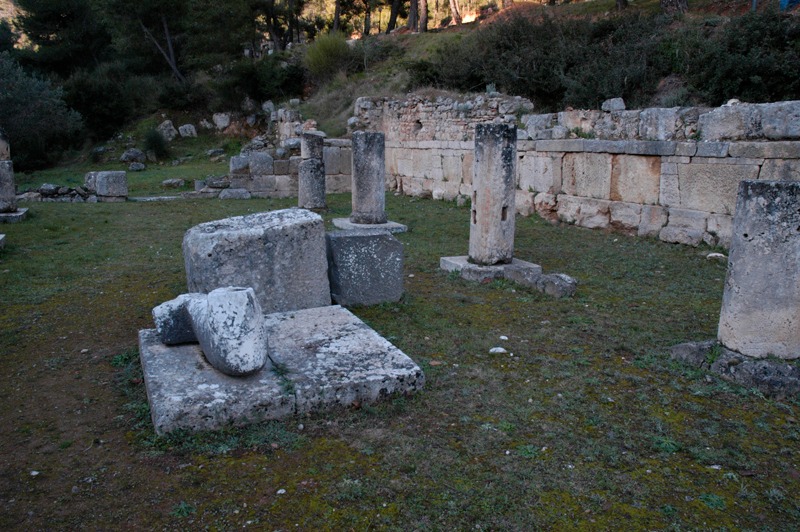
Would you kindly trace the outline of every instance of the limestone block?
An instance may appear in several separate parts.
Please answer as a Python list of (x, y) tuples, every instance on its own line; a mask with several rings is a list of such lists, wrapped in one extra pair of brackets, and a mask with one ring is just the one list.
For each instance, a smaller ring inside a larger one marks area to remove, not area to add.
[(602, 200), (585, 198), (581, 198), (578, 218), (575, 223), (580, 226), (592, 229), (604, 229), (609, 227), (610, 208), (611, 202), (606, 200)]
[(662, 241), (697, 246), (703, 241), (706, 230), (707, 213), (699, 211), (673, 208), (669, 209), (669, 216), (667, 226), (662, 229), (659, 233), (659, 237)]
[(299, 171), (299, 166), (303, 159), (299, 156), (289, 156), (289, 174), (297, 178)]
[(573, 111), (565, 111), (557, 113), (558, 121), (558, 125), (562, 126), (571, 131), (578, 130), (584, 133), (588, 133), (592, 131), (596, 122), (601, 116), (600, 110), (575, 110)]
[(516, 213), (521, 215), (527, 217), (535, 212), (535, 203), (536, 193), (520, 190), (516, 190), (515, 195), (515, 205)]
[(351, 163), (350, 161), (352, 153), (351, 149), (334, 146), (324, 146), (323, 151), (323, 159), (326, 171), (331, 174), (351, 174)]
[(442, 165), (443, 179), (453, 182), (460, 183), (462, 182), (462, 172), (463, 154), (447, 154), (442, 156)]
[(536, 142), (536, 150), (546, 152), (585, 152), (585, 139), (560, 139), (558, 140), (541, 140)]
[(249, 181), (249, 187), (245, 187), (252, 192), (272, 192), (277, 189), (276, 178), (274, 175), (268, 175), (264, 176), (253, 176)]
[(740, 140), (755, 137), (761, 133), (761, 112), (757, 106), (746, 104), (725, 106), (714, 109), (706, 113), (701, 114), (698, 119), (698, 130), (703, 141)]
[(0, 161), (5, 161), (11, 159), (10, 146), (9, 138), (5, 132), (1, 127), (0, 129)]
[(651, 108), (640, 111), (639, 137), (646, 140), (664, 141), (674, 140), (678, 122), (679, 108)]
[(263, 152), (252, 152), (249, 156), (248, 168), (251, 176), (262, 175), (267, 175), (275, 173), (274, 168), (274, 159), (269, 153)]
[(298, 175), (281, 175), (279, 176), (275, 176), (275, 197), (280, 197), (280, 198), (297, 196), (298, 192)]
[(559, 218), (558, 211), (558, 205), (557, 196), (546, 193), (538, 193), (534, 199), (534, 207), (538, 215), (544, 219), (553, 222), (557, 222)]
[(433, 181), (431, 191), (433, 199), (437, 200), (452, 201), (459, 195), (460, 189), (460, 183), (453, 181), (443, 181), (439, 180), (437, 181)]
[(318, 159), (322, 160), (324, 157), (324, 134), (320, 132), (304, 132), (301, 136), (300, 143), (302, 159)]
[(228, 113), (216, 113), (212, 115), (212, 120), (217, 130), (221, 131), (225, 129), (230, 126), (231, 122), (231, 115)]
[(135, 162), (144, 163), (147, 159), (146, 155), (143, 151), (136, 148), (130, 148), (125, 150), (119, 159), (120, 162), (127, 163)]
[(222, 200), (239, 199), (251, 199), (251, 193), (247, 189), (243, 188), (236, 188), (230, 187), (225, 189), (224, 189), (219, 193), (218, 198)]
[(610, 195), (610, 190), (612, 166), (612, 158), (611, 154), (595, 153), (568, 153), (564, 155), (562, 175), (562, 190), (569, 195), (600, 199), (608, 199)]
[(661, 230), (668, 222), (668, 212), (665, 207), (654, 205), (642, 205), (640, 220), (637, 232), (637, 236), (658, 237)]
[(125, 171), (100, 171), (95, 174), (94, 179), (96, 192), (101, 201), (105, 198), (111, 197), (126, 198), (128, 194), (127, 179), (127, 175)]
[(197, 132), (195, 126), (192, 124), (184, 124), (177, 129), (181, 137), (190, 138), (197, 137)]
[(637, 231), (640, 224), (642, 212), (642, 205), (635, 203), (630, 203), (614, 201), (609, 204), (609, 218), (611, 227), (620, 230), (628, 232), (633, 232)]
[(350, 192), (351, 179), (349, 175), (340, 174), (336, 175), (332, 175), (328, 174), (326, 177), (326, 194), (330, 194)]
[(606, 112), (619, 111), (625, 110), (626, 108), (623, 98), (618, 97), (605, 100), (601, 105), (601, 110)]
[(792, 139), (800, 139), (800, 101), (787, 101), (783, 102), (760, 104), (761, 126), (764, 137), (771, 140)]
[(475, 160), (473, 173), (469, 249), (469, 258), (478, 265), (488, 265), (510, 262), (513, 256), (515, 223), (515, 185), (517, 157), (516, 148), (516, 127), (500, 124), (478, 124), (475, 129)]
[(263, 313), (253, 289), (240, 287), (223, 287), (211, 291), (206, 298), (187, 300), (187, 308), (195, 334), (206, 359), (217, 370), (227, 375), (239, 377), (249, 375), (263, 368), (268, 358), (268, 342), (266, 326)]
[(238, 156), (232, 156), (229, 161), (229, 170), (230, 174), (234, 175), (239, 174), (248, 174), (250, 170), (249, 163), (249, 157), (240, 155)]
[(582, 198), (562, 194), (557, 197), (557, 209), (558, 219), (563, 222), (571, 224), (575, 224), (578, 220), (580, 212), (581, 200)]
[(353, 230), (331, 232), (326, 235), (331, 296), (336, 303), (342, 305), (372, 305), (381, 303), (398, 301), (403, 295), (403, 244), (387, 231), (370, 229), (357, 229)]
[(176, 129), (173, 124), (171, 120), (166, 120), (159, 124), (156, 129), (167, 142), (171, 142), (180, 133)]
[(550, 155), (540, 156), (533, 154), (527, 154), (520, 157), (517, 168), (518, 180), (518, 188), (523, 191), (528, 192), (544, 192), (552, 194), (557, 194), (561, 192), (562, 182), (562, 155)]
[(198, 225), (188, 230), (182, 241), (189, 291), (205, 293), (222, 286), (241, 286), (253, 288), (264, 312), (278, 312), (322, 306), (330, 304), (330, 291), (328, 281), (323, 220), (319, 215), (303, 209), (287, 209), (230, 218)]
[(2, 160), (0, 163), (0, 213), (9, 213), (17, 211), (16, 187), (12, 160)]
[(531, 133), (552, 128), (555, 124), (558, 116), (554, 114), (540, 114), (538, 115), (524, 115), (521, 117), (521, 121), (528, 132)]
[(715, 164), (690, 164), (688, 165), (679, 165), (678, 170), (680, 200), (679, 204), (681, 208), (717, 213), (732, 214), (736, 203), (736, 194), (740, 180), (757, 179), (759, 172), (759, 165)]
[[(727, 142), (707, 142), (698, 142), (696, 145), (696, 150), (695, 155), (698, 157), (727, 157), (728, 155), (731, 144)], [(730, 155), (735, 157), (737, 156), (732, 154)]]
[(763, 180), (786, 181), (800, 181), (800, 159), (789, 160), (767, 159), (764, 162), (759, 173), (759, 179)]
[(387, 219), (385, 208), (385, 140), (383, 133), (358, 131), (353, 133), (352, 143), (352, 211), (350, 217), (350, 222), (362, 224), (374, 224), (385, 223)]
[(474, 166), (474, 151), (470, 151), (462, 154), (462, 183), (467, 185), (471, 185), (473, 180)]
[(800, 159), (800, 142), (792, 141), (775, 141), (773, 142), (736, 142), (730, 144), (729, 153), (731, 157), (747, 158), (788, 159)]
[(797, 260), (800, 249), (800, 182), (745, 181), (740, 184), (734, 220), (728, 270), (725, 283), (718, 335), (719, 341), (728, 348), (748, 356), (762, 358), (771, 355), (785, 359), (800, 358), (800, 271)]
[(326, 177), (322, 159), (318, 158), (304, 159), (300, 164), (298, 178), (298, 205), (300, 208), (313, 209), (324, 209), (327, 207), (326, 202)]
[(676, 156), (691, 157), (695, 155), (697, 151), (697, 142), (676, 142), (675, 153)]
[(206, 300), (206, 295), (198, 293), (181, 294), (175, 299), (163, 303), (153, 308), (152, 314), (160, 341), (167, 345), (175, 345), (179, 344), (197, 342), (197, 337), (193, 329), (193, 325), (188, 310), (188, 304), (192, 299)]
[(729, 248), (730, 246), (732, 236), (733, 216), (722, 214), (709, 214), (707, 221), (707, 232), (713, 235), (716, 239), (718, 244), (723, 247)]
[(659, 184), (659, 204), (666, 207), (680, 206), (680, 181), (678, 173), (678, 165), (674, 165), (674, 174), (671, 166), (666, 168), (670, 172), (665, 172), (665, 166), (675, 164), (673, 163), (662, 163), (662, 173)]
[(660, 189), (661, 167), (661, 157), (648, 156), (615, 155), (612, 159), (610, 190), (609, 198), (613, 201), (618, 201), (645, 204), (658, 204)]

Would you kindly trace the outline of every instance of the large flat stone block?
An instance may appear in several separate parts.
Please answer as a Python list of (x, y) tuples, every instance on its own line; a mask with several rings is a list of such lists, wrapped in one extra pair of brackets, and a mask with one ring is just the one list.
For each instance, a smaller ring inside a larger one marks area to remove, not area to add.
[(800, 265), (797, 260), (800, 255), (800, 182), (745, 181), (740, 184), (733, 226), (731, 246), (718, 333), (718, 340), (728, 348), (748, 356), (761, 358), (773, 355), (780, 358), (791, 359), (800, 357)]
[(328, 281), (323, 220), (318, 214), (302, 209), (286, 209), (230, 218), (198, 225), (187, 231), (183, 241), (183, 251), (189, 291), (207, 293), (216, 288), (227, 286), (252, 287), (264, 312), (277, 312), (330, 305), (330, 290)]
[(643, 204), (657, 204), (659, 199), (661, 168), (661, 157), (647, 156), (614, 155), (612, 161), (612, 166), (610, 188), (610, 200)]
[(109, 198), (127, 198), (128, 194), (127, 175), (125, 171), (98, 171), (94, 176), (95, 189), (99, 200), (103, 201)]
[(320, 411), (336, 407), (348, 407), (355, 403), (369, 404), (390, 395), (415, 393), (424, 386), (424, 375), (416, 363), (347, 310), (338, 305), (267, 315), (265, 321), (270, 342), (272, 363), (280, 368), (280, 375), (269, 367), (247, 377), (231, 377), (213, 369), (205, 359), (198, 345), (188, 344), (169, 347), (161, 343), (154, 329), (139, 331), (140, 355), (153, 423), (158, 434), (165, 434), (180, 429), (192, 431), (209, 430)]
[(733, 214), (736, 203), (736, 195), (740, 180), (757, 179), (759, 172), (759, 166), (755, 164), (693, 164), (678, 164), (678, 186), (680, 198), (680, 208), (690, 209), (714, 213)]
[(384, 230), (361, 230), (337, 231), (326, 234), (331, 293), (333, 300), (340, 305), (372, 305), (381, 303), (398, 301), (403, 295), (403, 244), (391, 234)]
[(562, 191), (569, 195), (599, 199), (609, 199), (610, 194), (612, 163), (612, 155), (603, 153), (568, 153), (564, 155), (562, 175)]
[(557, 194), (561, 192), (562, 182), (562, 167), (561, 169), (562, 158), (560, 155), (546, 156), (539, 156), (532, 154), (527, 154), (520, 157), (517, 167), (517, 172), (518, 176), (517, 180), (519, 189), (526, 192), (543, 192), (551, 194)]

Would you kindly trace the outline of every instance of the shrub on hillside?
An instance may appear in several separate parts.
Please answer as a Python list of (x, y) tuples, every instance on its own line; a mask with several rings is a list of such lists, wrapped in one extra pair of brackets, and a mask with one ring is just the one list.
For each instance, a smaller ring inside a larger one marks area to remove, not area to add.
[(143, 141), (143, 146), (146, 152), (151, 152), (159, 159), (165, 159), (169, 154), (169, 149), (168, 142), (160, 132), (155, 129), (149, 129), (145, 134)]
[(26, 74), (7, 52), (0, 53), (0, 125), (10, 137), (13, 158), (15, 167), (20, 170), (36, 169), (52, 164), (58, 160), (65, 149), (78, 140), (82, 125), (81, 118), (77, 112), (68, 108), (64, 101), (61, 88), (54, 88), (46, 81)]
[(342, 33), (330, 33), (319, 37), (307, 47), (305, 56), (303, 61), (312, 82), (321, 85), (333, 78), (336, 74), (353, 69), (358, 63), (358, 59)]

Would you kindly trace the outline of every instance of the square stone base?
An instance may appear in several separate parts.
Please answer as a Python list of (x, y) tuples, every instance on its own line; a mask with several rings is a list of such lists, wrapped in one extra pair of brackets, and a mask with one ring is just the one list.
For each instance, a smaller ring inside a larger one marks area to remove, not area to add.
[(25, 219), (27, 215), (28, 208), (18, 208), (16, 212), (10, 213), (0, 213), (0, 223), (16, 223), (21, 221)]
[(511, 263), (486, 266), (470, 263), (467, 256), (458, 256), (454, 257), (444, 257), (440, 258), (440, 268), (448, 272), (455, 271), (460, 272), (462, 278), (471, 281), (475, 281), (482, 282), (488, 280), (507, 278), (507, 270), (511, 269), (529, 272), (531, 276), (537, 276), (542, 274), (542, 267), (536, 264), (514, 258)]
[(333, 225), (338, 228), (344, 230), (367, 229), (381, 229), (393, 233), (398, 233), (407, 232), (408, 228), (405, 225), (390, 221), (380, 224), (360, 224), (351, 222), (348, 218), (337, 218), (332, 220)]
[(218, 429), (227, 425), (240, 425), (362, 403), (367, 404), (389, 395), (413, 393), (424, 386), (424, 375), (416, 363), (347, 310), (337, 305), (266, 315), (272, 363), (256, 374), (245, 377), (230, 377), (215, 370), (207, 362), (197, 344), (167, 346), (161, 343), (154, 329), (142, 330), (139, 334), (140, 355), (153, 422), (158, 435), (180, 429), (193, 431)]

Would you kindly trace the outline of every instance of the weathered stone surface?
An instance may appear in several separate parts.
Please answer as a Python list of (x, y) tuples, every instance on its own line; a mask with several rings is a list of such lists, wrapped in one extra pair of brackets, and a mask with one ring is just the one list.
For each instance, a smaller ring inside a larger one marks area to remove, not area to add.
[(189, 302), (193, 300), (206, 301), (207, 294), (191, 293), (180, 295), (176, 298), (165, 302), (153, 308), (152, 313), (159, 339), (163, 344), (170, 345), (197, 342), (197, 337), (194, 331), (188, 308)]
[(766, 159), (761, 167), (758, 178), (761, 180), (782, 181), (800, 181), (800, 159), (784, 160)]
[(641, 219), (642, 205), (636, 203), (616, 202), (609, 203), (609, 218), (610, 226), (615, 229), (630, 233), (637, 232)]
[(0, 213), (14, 213), (17, 209), (16, 187), (12, 160), (8, 160), (0, 160)]
[(274, 159), (268, 152), (252, 152), (249, 156), (248, 166), (250, 175), (252, 176), (259, 175), (267, 175), (275, 173), (274, 170)]
[(146, 165), (144, 163), (134, 162), (129, 164), (128, 171), (136, 172), (143, 171), (146, 169)]
[(392, 221), (388, 221), (382, 224), (357, 224), (350, 221), (349, 218), (336, 218), (331, 221), (335, 227), (344, 230), (379, 230), (392, 233), (400, 233), (408, 231), (408, 226)]
[[(308, 209), (326, 209), (326, 180), (324, 164), (321, 158), (311, 158), (302, 161), (299, 166), (298, 179), (298, 207)], [(321, 150), (321, 141), (320, 143), (320, 152)]]
[(557, 194), (561, 192), (562, 182), (562, 174), (561, 155), (552, 155), (540, 156), (534, 153), (520, 157), (517, 166), (517, 172), (518, 176), (517, 180), (519, 189), (527, 192), (544, 192), (552, 194)]
[[(718, 157), (720, 158), (728, 156), (731, 144), (727, 142), (700, 142), (696, 144), (696, 151), (694, 155), (698, 157)], [(732, 145), (736, 146), (737, 142)], [(735, 157), (738, 155), (730, 155)]]
[(136, 148), (129, 148), (121, 155), (119, 161), (124, 163), (128, 163), (137, 162), (142, 163), (146, 162), (146, 155), (143, 151)]
[(761, 126), (764, 137), (771, 140), (794, 139), (800, 139), (800, 101), (788, 101), (760, 105), (760, 111)]
[(606, 112), (621, 111), (625, 110), (626, 108), (623, 98), (618, 97), (606, 100), (601, 104), (601, 110)]
[[(181, 188), (185, 186), (185, 180), (178, 178), (165, 179), (162, 183), (161, 182), (162, 187), (169, 188)], [(203, 184), (200, 188), (203, 188), (205, 185), (204, 181)]]
[(473, 177), (469, 248), (469, 258), (477, 264), (486, 265), (510, 262), (513, 256), (515, 223), (515, 184), (517, 156), (516, 151), (516, 127), (497, 124), (478, 124), (475, 130), (475, 157)]
[(0, 161), (5, 161), (11, 159), (10, 146), (10, 141), (7, 135), (4, 130), (0, 127)]
[(668, 225), (659, 231), (659, 238), (663, 241), (673, 243), (677, 243), (694, 246), (698, 246), (703, 240), (706, 230), (707, 213), (700, 211), (672, 208), (669, 211)]
[(651, 205), (643, 205), (642, 207), (640, 220), (637, 232), (637, 236), (658, 237), (661, 230), (668, 222), (668, 213), (666, 207)]
[(352, 140), (352, 212), (350, 216), (350, 222), (361, 224), (378, 224), (387, 222), (385, 210), (385, 154), (384, 133), (358, 131), (353, 133)]
[[(181, 137), (188, 138), (192, 138), (197, 137), (197, 132), (195, 126), (192, 124), (184, 124), (177, 129)], [(219, 153), (214, 155), (220, 155)]]
[(713, 109), (706, 113), (701, 114), (698, 119), (698, 127), (701, 138), (706, 141), (737, 140), (752, 138), (758, 136), (761, 132), (762, 119), (760, 109), (754, 105), (739, 105), (725, 106)]
[(562, 189), (568, 195), (599, 199), (609, 199), (612, 165), (612, 155), (601, 153), (566, 153), (563, 160)]
[(759, 171), (759, 166), (754, 164), (743, 165), (731, 164), (680, 164), (678, 168), (679, 189), (680, 199), (679, 206), (683, 208), (715, 213), (732, 214), (736, 203), (736, 194), (740, 180), (757, 179)]
[(757, 389), (766, 395), (777, 398), (795, 397), (800, 391), (800, 368), (795, 365), (769, 360), (759, 360), (750, 358), (730, 350), (714, 341), (690, 342), (674, 346), (670, 349), (671, 357), (684, 363), (718, 374), (723, 378), (749, 389)]
[(323, 133), (319, 132), (304, 132), (301, 137), (301, 142), (300, 146), (301, 152), (301, 157), (304, 159), (318, 159), (322, 160), (324, 157), (324, 141), (325, 137)]
[(527, 217), (534, 213), (536, 209), (535, 204), (535, 200), (536, 194), (532, 192), (524, 192), (521, 190), (516, 190), (515, 195), (515, 207), (516, 213), (522, 216)]
[(158, 434), (165, 434), (180, 429), (191, 431), (208, 430), (322, 411), (335, 407), (349, 406), (354, 403), (369, 404), (391, 395), (415, 393), (424, 386), (424, 374), (411, 359), (344, 308), (338, 305), (269, 315), (265, 318), (273, 362), (282, 366), (281, 377), (266, 368), (250, 376), (232, 377), (213, 370), (197, 345), (166, 346), (159, 341), (155, 330), (142, 330), (139, 334), (140, 355), (153, 423)]
[(678, 120), (679, 108), (651, 108), (640, 111), (640, 117), (639, 134), (641, 138), (645, 140), (664, 141), (674, 140), (677, 120)]
[(239, 199), (251, 199), (252, 195), (247, 189), (243, 188), (235, 188), (231, 187), (222, 190), (219, 194), (218, 198), (222, 200)]
[(94, 178), (94, 189), (101, 202), (105, 198), (111, 197), (122, 198), (126, 198), (128, 194), (127, 179), (127, 175), (125, 171), (100, 171), (95, 173)]
[(536, 211), (542, 218), (551, 222), (556, 222), (559, 220), (558, 211), (558, 205), (557, 196), (545, 193), (540, 193), (535, 196), (534, 201), (534, 206)]
[(800, 358), (800, 270), (797, 259), (800, 251), (800, 182), (745, 181), (740, 184), (732, 237), (718, 336), (719, 341), (728, 348), (751, 357), (761, 358), (771, 355), (786, 359)]
[(18, 208), (13, 212), (0, 213), (0, 223), (17, 223), (23, 221), (27, 216), (28, 208)]
[(744, 158), (752, 158), (757, 159), (761, 158), (774, 159), (800, 159), (800, 142), (792, 141), (773, 141), (771, 142), (740, 142), (730, 143), (729, 152), (729, 157)]
[(661, 157), (653, 157), (622, 155), (614, 155), (612, 161), (609, 197), (612, 201), (618, 201), (643, 204), (657, 204), (659, 199), (659, 192), (661, 172)]
[(324, 146), (323, 151), (323, 159), (327, 174), (351, 174), (352, 170), (352, 149), (332, 146)]
[(709, 214), (707, 221), (707, 232), (714, 236), (716, 239), (716, 244), (729, 249), (731, 243), (732, 233), (733, 218), (731, 215), (719, 214)]
[(183, 243), (183, 251), (190, 292), (207, 292), (222, 286), (238, 286), (253, 287), (264, 312), (277, 312), (330, 305), (330, 291), (327, 274), (324, 228), (322, 217), (304, 209), (286, 209), (230, 218), (198, 225), (187, 231)]
[(166, 120), (159, 124), (156, 129), (166, 141), (171, 142), (179, 133), (174, 126), (171, 120)]
[(228, 113), (215, 113), (212, 117), (213, 123), (217, 130), (221, 131), (229, 127), (231, 123), (231, 115)]
[(372, 305), (381, 303), (398, 301), (403, 295), (403, 244), (390, 233), (380, 230), (351, 230), (330, 232), (326, 235), (328, 260), (328, 270), (332, 299), (340, 305)]
[(505, 272), (507, 267), (516, 263), (524, 267), (529, 267), (531, 277), (542, 273), (541, 266), (537, 265), (517, 259), (513, 259), (508, 263), (503, 264), (483, 265), (475, 264), (471, 262), (468, 256), (455, 256), (453, 257), (444, 257), (440, 258), (440, 269), (449, 272), (459, 272), (462, 278), (469, 281), (481, 282), (485, 282), (489, 280), (505, 278)]
[(248, 174), (250, 171), (250, 161), (249, 156), (243, 156), (232, 156), (229, 161), (229, 171), (231, 175), (244, 174)]

